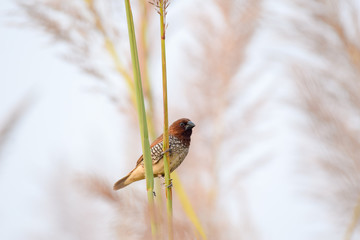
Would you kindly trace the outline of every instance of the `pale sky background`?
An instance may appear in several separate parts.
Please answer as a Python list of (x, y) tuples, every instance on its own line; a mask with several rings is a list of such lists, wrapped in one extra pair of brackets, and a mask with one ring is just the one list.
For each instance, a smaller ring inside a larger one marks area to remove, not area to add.
[[(10, 25), (9, 11), (16, 10), (14, 0), (1, 0), (0, 8), (0, 127), (9, 112), (25, 95), (29, 95), (30, 107), (1, 152), (0, 171), (0, 239), (18, 240), (48, 236), (60, 230), (56, 220), (52, 216), (56, 207), (56, 202), (52, 196), (56, 191), (56, 186), (49, 190), (49, 181), (55, 178), (63, 178), (68, 181), (66, 176), (79, 173), (98, 173), (113, 182), (129, 170), (122, 168), (123, 164), (120, 159), (123, 153), (119, 146), (124, 140), (123, 119), (104, 96), (90, 91), (94, 80), (73, 65), (65, 61), (60, 57), (65, 48), (60, 45), (51, 43), (47, 35), (32, 28), (21, 28)], [(268, 69), (262, 77), (260, 89), (272, 85), (273, 93), (270, 101), (262, 115), (265, 122), (261, 129), (271, 137), (266, 137), (249, 151), (245, 163), (250, 161), (260, 152), (269, 152), (269, 163), (241, 183), (246, 192), (249, 208), (259, 239), (270, 240), (291, 240), (341, 239), (343, 233), (335, 230), (329, 209), (311, 196), (311, 182), (316, 177), (304, 173), (300, 167), (298, 154), (309, 144), (304, 141), (303, 135), (305, 119), (296, 108), (295, 89), (284, 66), (285, 58), (291, 56), (306, 58), (302, 52), (270, 30), (264, 29), (258, 36), (251, 49), (250, 68), (266, 63)], [(278, 13), (273, 22), (263, 21), (264, 26), (281, 22), (281, 13), (292, 14), (292, 10), (281, 1), (265, 1), (266, 8)], [(98, 229), (107, 229), (114, 217), (110, 208), (97, 203), (89, 203), (95, 205), (104, 225)], [(231, 201), (222, 203), (227, 212), (236, 212), (237, 204)], [(176, 64), (169, 59), (169, 80)], [(64, 235), (57, 239), (77, 239), (64, 230)], [(114, 236), (92, 236), (92, 239), (114, 239)], [(176, 40), (169, 40), (168, 49), (176, 48)], [(170, 116), (171, 122), (179, 116)], [(143, 188), (142, 182), (134, 184)], [(170, 81), (170, 90), (175, 91)], [(239, 159), (239, 166), (245, 164)], [(172, 20), (169, 16), (170, 28)], [(140, 150), (140, 145), (134, 149)]]

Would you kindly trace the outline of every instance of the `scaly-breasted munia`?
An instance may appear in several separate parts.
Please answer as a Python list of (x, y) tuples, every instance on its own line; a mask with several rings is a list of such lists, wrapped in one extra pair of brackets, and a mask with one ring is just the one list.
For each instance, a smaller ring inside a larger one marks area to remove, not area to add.
[[(183, 161), (187, 155), (189, 150), (190, 144), (190, 138), (192, 133), (192, 129), (196, 125), (187, 118), (183, 118), (176, 121), (170, 126), (169, 131), (169, 152), (170, 172), (174, 171)], [(150, 146), (154, 177), (164, 176), (163, 147), (163, 135), (160, 135)], [(138, 160), (135, 168), (126, 176), (115, 183), (113, 189), (118, 190), (136, 181), (141, 180), (145, 178), (145, 172), (143, 156), (141, 156)]]

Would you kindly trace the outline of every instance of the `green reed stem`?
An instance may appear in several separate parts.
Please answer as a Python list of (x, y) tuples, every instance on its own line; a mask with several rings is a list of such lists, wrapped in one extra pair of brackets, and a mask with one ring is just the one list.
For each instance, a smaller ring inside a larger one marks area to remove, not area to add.
[(142, 148), (145, 166), (146, 187), (147, 191), (148, 200), (150, 215), (151, 227), (152, 235), (153, 239), (156, 239), (157, 225), (156, 227), (155, 218), (154, 206), (153, 193), (154, 184), (152, 163), (148, 133), (146, 114), (144, 100), (141, 78), (137, 49), (134, 26), (133, 18), (129, 0), (125, 0), (125, 4), (129, 37), (132, 63), (134, 78), (136, 98), (136, 102), (142, 143)]
[[(165, 39), (165, 19), (166, 15), (165, 10), (165, 5), (164, 0), (160, 0), (159, 3), (160, 22), (161, 44), (162, 69), (163, 96), (163, 104), (164, 120), (163, 143), (163, 152), (167, 151), (169, 148), (169, 143), (168, 122), (168, 113), (167, 90), (167, 85), (166, 62)], [(168, 230), (168, 239), (173, 239), (173, 222), (172, 215), (173, 217), (172, 204), (172, 190), (170, 176), (169, 152), (164, 153), (164, 165), (166, 197), (167, 201)]]

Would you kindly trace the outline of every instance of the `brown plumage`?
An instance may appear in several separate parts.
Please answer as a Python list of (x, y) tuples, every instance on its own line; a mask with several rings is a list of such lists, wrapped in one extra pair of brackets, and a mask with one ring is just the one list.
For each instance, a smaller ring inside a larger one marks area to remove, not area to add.
[[(174, 171), (182, 162), (185, 158), (189, 151), (192, 129), (196, 125), (186, 118), (182, 118), (174, 122), (169, 128), (169, 145), (170, 167), (170, 172)], [(163, 135), (161, 135), (150, 145), (154, 177), (164, 176), (163, 149)], [(141, 180), (145, 178), (145, 173), (143, 157), (142, 155), (138, 160), (135, 168), (126, 176), (118, 181), (114, 185), (114, 190), (118, 190), (136, 181)]]

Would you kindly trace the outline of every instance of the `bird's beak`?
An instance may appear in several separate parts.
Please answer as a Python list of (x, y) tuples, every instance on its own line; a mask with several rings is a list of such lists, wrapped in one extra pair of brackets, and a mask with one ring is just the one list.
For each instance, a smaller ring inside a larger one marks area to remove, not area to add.
[(195, 125), (193, 122), (189, 121), (188, 121), (186, 126), (185, 129), (186, 130), (191, 129), (196, 126)]

